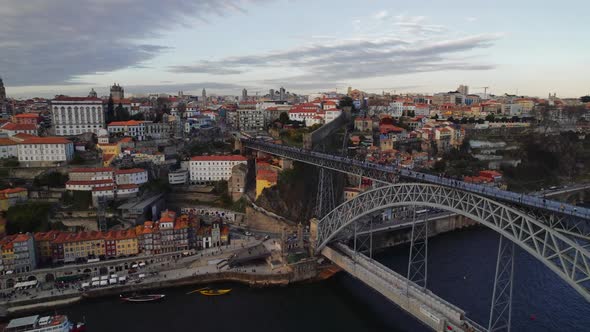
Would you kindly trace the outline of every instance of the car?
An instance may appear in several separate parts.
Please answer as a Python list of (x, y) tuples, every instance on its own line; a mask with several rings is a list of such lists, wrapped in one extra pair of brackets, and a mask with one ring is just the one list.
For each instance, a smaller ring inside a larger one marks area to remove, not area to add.
[(264, 240), (266, 240), (270, 239), (270, 236), (269, 235), (265, 235), (264, 238)]
[(247, 231), (244, 233), (246, 236), (252, 236), (252, 233)]

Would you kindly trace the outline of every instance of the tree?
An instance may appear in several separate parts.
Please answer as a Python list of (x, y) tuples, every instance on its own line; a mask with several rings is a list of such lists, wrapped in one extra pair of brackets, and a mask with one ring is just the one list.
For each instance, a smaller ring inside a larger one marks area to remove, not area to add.
[(339, 104), (340, 107), (353, 107), (354, 105), (354, 101), (351, 97), (347, 96), (345, 96), (341, 98)]
[(587, 95), (580, 97), (580, 101), (583, 103), (590, 103), (590, 95)]
[(141, 121), (145, 120), (145, 117), (143, 113), (138, 113), (136, 114), (132, 116), (131, 115), (131, 120)]
[(118, 121), (126, 121), (130, 120), (130, 115), (126, 108), (125, 109), (121, 103), (120, 102), (115, 110), (115, 120)]
[(285, 124), (289, 123), (289, 117), (287, 113), (286, 112), (282, 112), (279, 117), (279, 121), (283, 124)]
[(485, 121), (492, 122), (496, 121), (495, 120), (495, 115), (492, 113), (491, 113), (487, 115), (485, 119)]
[(431, 117), (431, 119), (438, 120), (439, 118), (438, 114), (435, 114), (435, 115)]
[(106, 119), (105, 119), (107, 123), (109, 123), (113, 121), (115, 121), (115, 113), (114, 102), (112, 96), (113, 95), (109, 95), (109, 98), (107, 106)]

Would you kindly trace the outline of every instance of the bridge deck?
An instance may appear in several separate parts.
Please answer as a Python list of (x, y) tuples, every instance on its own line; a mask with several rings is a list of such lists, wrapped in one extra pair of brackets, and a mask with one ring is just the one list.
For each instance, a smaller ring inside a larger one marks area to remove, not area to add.
[(422, 289), (413, 283), (408, 283), (406, 278), (361, 254), (354, 252), (349, 248), (341, 244), (337, 244), (332, 247), (328, 246), (322, 250), (322, 254), (343, 269), (383, 295), (426, 325), (436, 331), (484, 331), (486, 329), (466, 319), (464, 311), (449, 303), (427, 290)]
[(460, 181), (439, 176), (417, 172), (392, 166), (386, 166), (318, 152), (266, 142), (261, 140), (249, 139), (242, 140), (245, 147), (282, 157), (346, 173), (360, 176), (387, 183), (394, 183), (399, 181), (399, 177), (417, 181), (455, 188), (491, 198), (526, 206), (537, 208), (583, 219), (590, 220), (590, 209), (580, 207), (535, 196), (511, 192), (492, 187)]

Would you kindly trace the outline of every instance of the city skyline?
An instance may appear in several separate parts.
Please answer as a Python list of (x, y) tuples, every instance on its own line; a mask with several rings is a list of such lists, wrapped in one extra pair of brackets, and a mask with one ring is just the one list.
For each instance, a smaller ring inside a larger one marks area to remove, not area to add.
[(85, 95), (92, 87), (102, 96), (113, 82), (121, 83), (130, 94), (153, 92), (174, 93), (181, 90), (196, 95), (204, 88), (214, 94), (239, 94), (244, 87), (253, 95), (283, 86), (295, 94), (332, 90), (345, 91), (349, 85), (368, 92), (431, 93), (451, 90), (460, 84), (469, 85), (474, 93), (484, 92), (481, 87), (490, 86), (488, 93), (507, 93), (545, 97), (550, 92), (563, 97), (578, 97), (588, 93), (587, 47), (581, 44), (588, 24), (576, 18), (576, 12), (566, 8), (590, 9), (587, 3), (572, 1), (536, 6), (535, 2), (480, 4), (476, 8), (468, 1), (452, 1), (443, 5), (428, 1), (415, 4), (401, 2), (375, 1), (360, 3), (345, 1), (327, 1), (320, 4), (308, 1), (256, 0), (198, 1), (176, 0), (163, 6), (160, 2), (129, 0), (125, 2), (88, 0), (76, 2), (64, 1), (31, 4), (9, 0), (0, 11), (3, 26), (0, 30), (0, 74), (11, 97), (51, 96), (58, 94)]

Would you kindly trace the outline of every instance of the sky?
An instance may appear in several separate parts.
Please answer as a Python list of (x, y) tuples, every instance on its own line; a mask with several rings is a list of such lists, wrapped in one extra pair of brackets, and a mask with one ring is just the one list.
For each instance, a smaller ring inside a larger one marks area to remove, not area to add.
[(590, 22), (582, 14), (590, 11), (590, 0), (537, 1), (527, 0), (496, 1), (464, 0), (355, 0), (86, 0), (3, 0), (0, 9), (0, 73), (10, 97), (52, 96), (58, 94), (85, 96), (92, 87), (101, 95), (107, 94), (108, 86), (116, 82), (124, 86), (127, 94), (186, 92), (200, 95), (201, 89), (206, 88), (208, 93), (240, 95), (244, 87), (253, 95), (283, 86), (289, 91), (303, 94), (324, 91), (345, 91), (348, 86), (375, 93), (431, 93), (454, 90), (461, 84), (469, 85), (472, 93), (480, 93), (488, 86), (488, 93), (545, 96), (550, 92), (562, 97), (577, 97), (590, 93), (590, 45), (587, 41)]

